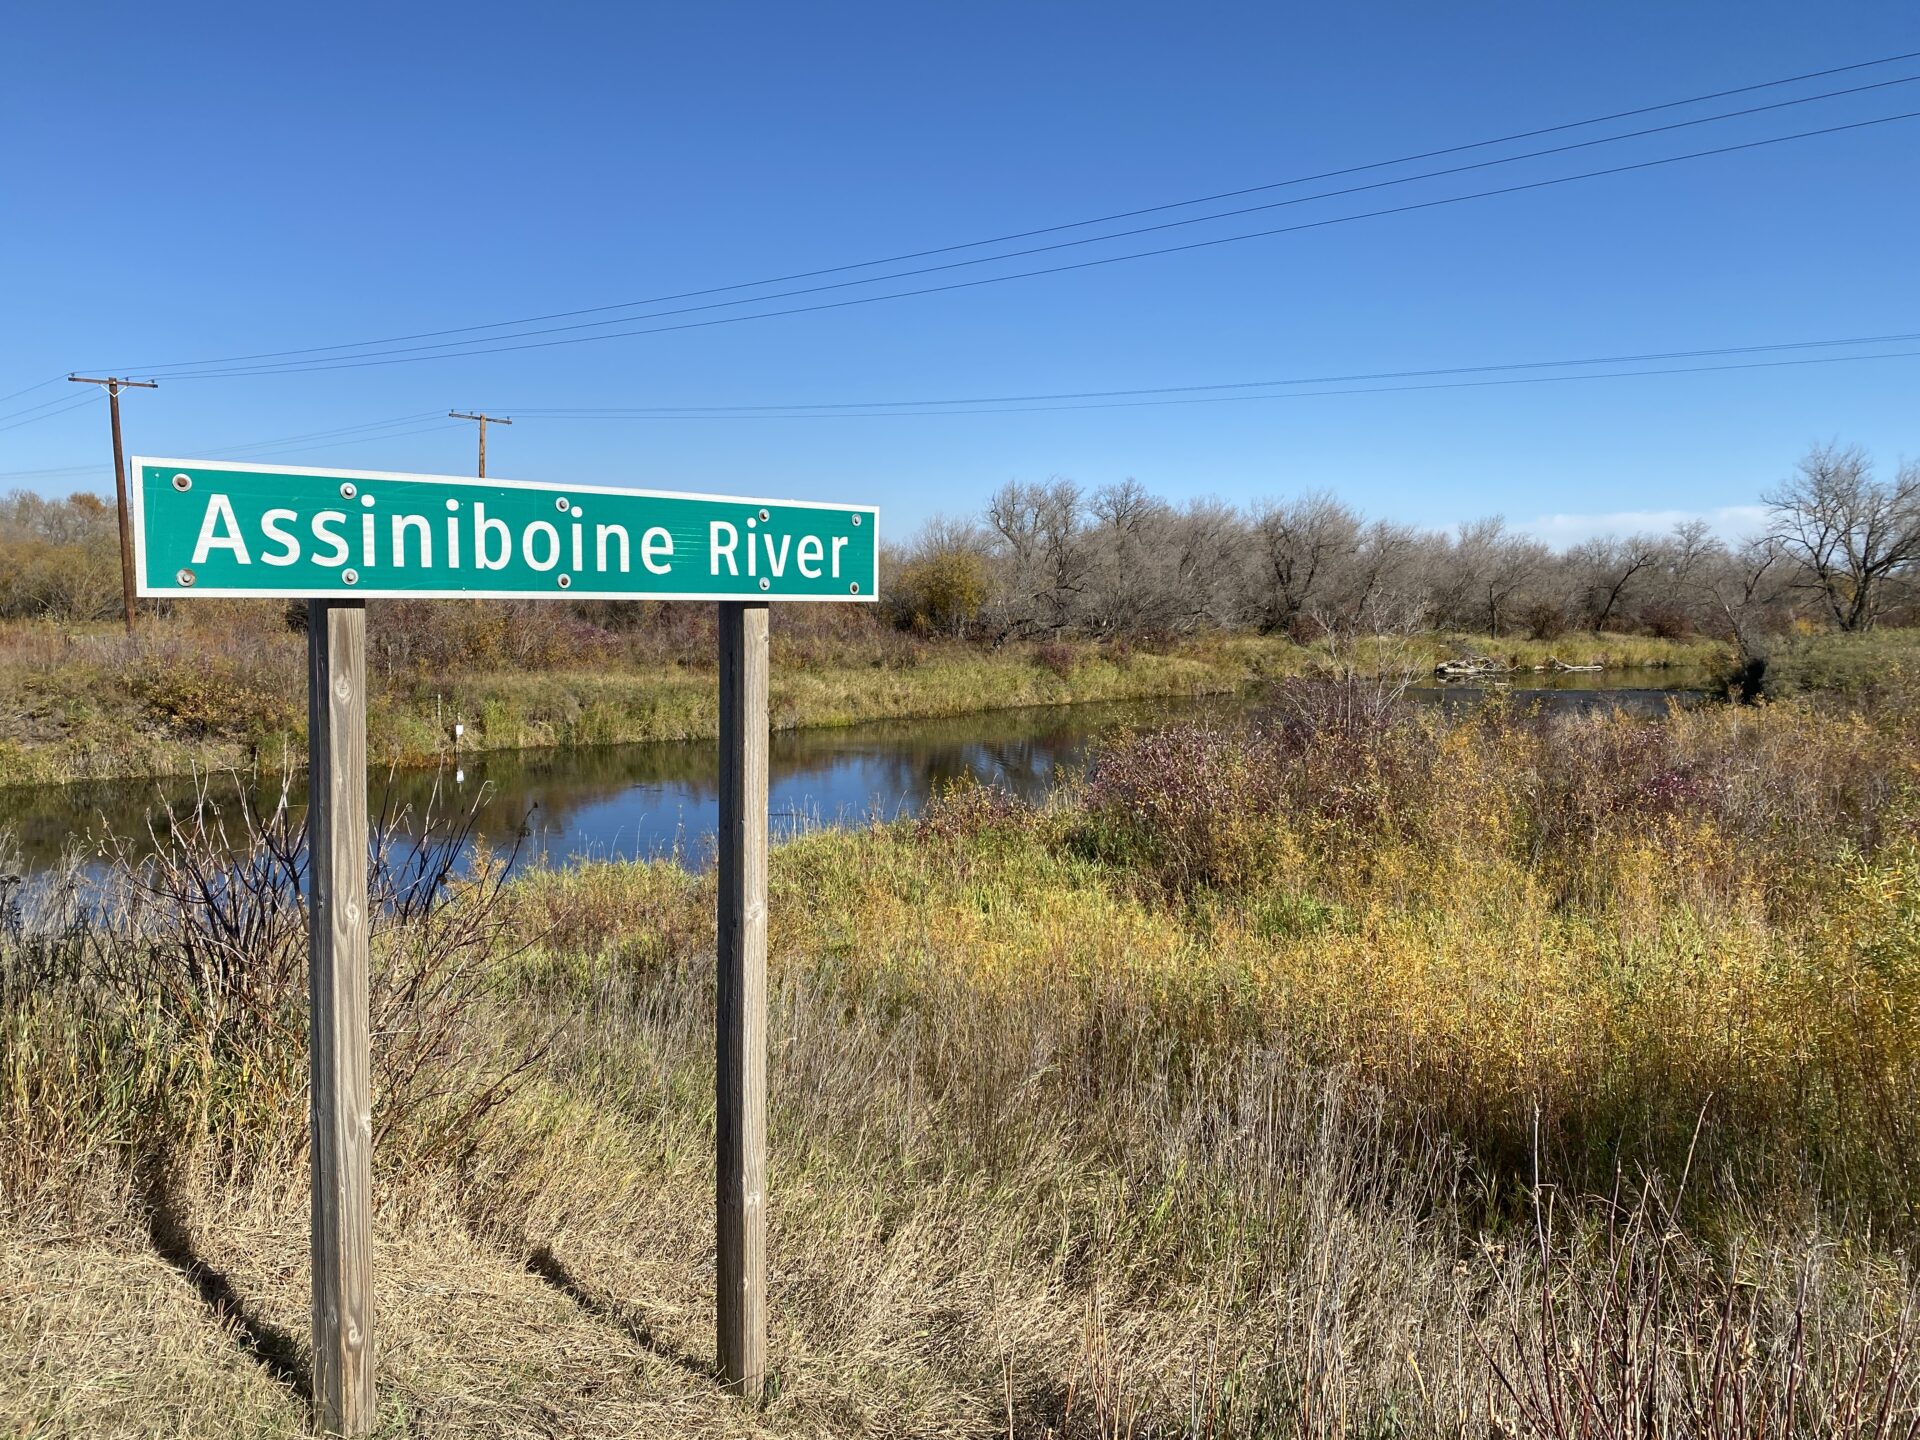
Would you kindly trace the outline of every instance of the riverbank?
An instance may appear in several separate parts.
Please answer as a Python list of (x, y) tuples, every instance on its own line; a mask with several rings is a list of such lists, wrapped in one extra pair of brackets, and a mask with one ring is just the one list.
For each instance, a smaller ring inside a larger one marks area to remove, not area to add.
[[(0, 626), (0, 786), (300, 765), (305, 747), (304, 640), (250, 614), (230, 629), (150, 622), (133, 638), (103, 627)], [(1068, 643), (987, 647), (865, 631), (785, 634), (775, 627), (771, 719), (779, 730), (836, 726), (875, 720), (948, 716), (989, 709), (1230, 693), (1324, 666), (1323, 652), (1273, 637), (1214, 635), (1149, 649), (1122, 644)], [(711, 738), (717, 731), (717, 682), (698, 636), (665, 650), (603, 645), (586, 664), (561, 639), (522, 664), (500, 655), (484, 663), (425, 662), (407, 648), (408, 635), (384, 632), (376, 616), (369, 642), (369, 758), (376, 766), (427, 766), (457, 753)], [(1429, 635), (1358, 650), (1362, 667), (1407, 667), (1423, 673), (1457, 654), (1493, 655), (1520, 671), (1558, 662), (1619, 668), (1723, 668), (1730, 657), (1719, 643), (1604, 635), (1532, 641)]]
[[(712, 878), (665, 866), (604, 865), (454, 885), (436, 913), (382, 931), (375, 949), (376, 1315), (384, 1435), (1218, 1435), (1566, 1436), (1645, 1422), (1651, 1433), (1902, 1434), (1920, 1402), (1912, 1268), (1920, 1097), (1920, 852), (1909, 798), (1920, 764), (1915, 708), (1893, 703), (1842, 717), (1791, 703), (1687, 712), (1656, 728), (1603, 717), (1429, 722), (1231, 741), (1206, 727), (1137, 741), (1087, 789), (1038, 809), (962, 788), (913, 823), (812, 835), (774, 851), (770, 895), (770, 1404), (745, 1413), (711, 1379)], [(213, 991), (187, 983), (210, 902), (193, 888), (87, 922), (143, 925), (139, 941), (30, 909), (21, 935), (0, 929), (0, 1431), (48, 1435), (299, 1435), (306, 1328), (304, 935), (272, 923)], [(1744, 1418), (1719, 1432), (1699, 1422), (1711, 1403)]]
[(1807, 695), (1824, 695), (1853, 701), (1920, 675), (1920, 629), (1879, 629), (1857, 634), (1822, 632), (1774, 637), (1767, 642), (1760, 684), (1765, 694), (1775, 699)]

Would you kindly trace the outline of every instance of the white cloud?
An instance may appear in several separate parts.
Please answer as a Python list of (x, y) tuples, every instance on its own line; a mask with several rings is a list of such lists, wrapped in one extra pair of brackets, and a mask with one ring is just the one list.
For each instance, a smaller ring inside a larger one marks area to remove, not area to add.
[(1550, 514), (1511, 523), (1512, 530), (1539, 538), (1560, 549), (1598, 536), (1643, 533), (1664, 534), (1685, 521), (1704, 520), (1719, 537), (1733, 542), (1763, 529), (1768, 515), (1763, 506), (1750, 504), (1703, 510), (1682, 509)]

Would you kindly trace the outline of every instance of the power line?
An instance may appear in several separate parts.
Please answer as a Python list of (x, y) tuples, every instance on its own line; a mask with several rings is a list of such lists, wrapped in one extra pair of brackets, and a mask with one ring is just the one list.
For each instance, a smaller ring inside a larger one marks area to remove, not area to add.
[[(760, 312), (538, 341), (492, 345), (457, 352), (465, 356), (496, 354), (727, 325), (903, 299), (1080, 270), (1448, 206), (1476, 200), (1528, 192), (1591, 179), (1636, 172), (1688, 161), (1744, 152), (1800, 140), (1850, 132), (1920, 117), (1920, 111), (1912, 111), (1571, 174), (1316, 220), (997, 275)], [(308, 364), (188, 372), (173, 379), (227, 378), (394, 365), (458, 357), (451, 355), (394, 354), (386, 358), (352, 358)]]
[(57, 467), (47, 467), (0, 471), (0, 479), (19, 479), (48, 477), (95, 472), (103, 467), (98, 463), (76, 465)]
[[(269, 451), (291, 444), (296, 445), (298, 453), (457, 428), (450, 425), (438, 424), (394, 431), (390, 427), (439, 416), (439, 412), (417, 412), (409, 415), (239, 444), (189, 447), (192, 453), (217, 456), (224, 459), (241, 459), (260, 451)], [(56, 476), (94, 472), (102, 467), (96, 463), (69, 466), (0, 471), (0, 479), (52, 478)], [(351, 436), (345, 440), (332, 437)]]
[(536, 418), (645, 418), (654, 414), (713, 413), (722, 415), (761, 411), (855, 410), (937, 406), (958, 406), (1165, 395), (1194, 392), (1439, 377), (1524, 370), (1641, 363), (1674, 359), (1707, 358), (1815, 348), (1893, 344), (1920, 341), (1920, 331), (1877, 335), (1815, 339), (1729, 347), (1701, 348), (1424, 369), (1368, 372), (1125, 389), (882, 401), (799, 403), (724, 406), (580, 407), (515, 406), (520, 415)]
[(50, 478), (65, 475), (91, 473), (103, 468), (99, 463), (58, 467), (50, 467), (5, 471), (0, 471), (0, 479)]
[[(398, 419), (356, 425), (234, 446), (197, 447), (196, 454), (231, 460), (275, 458), (280, 455), (306, 453), (377, 441), (395, 439), (459, 428), (446, 422), (398, 429), (387, 428), (404, 422)], [(424, 412), (403, 419), (416, 420), (439, 416), (438, 412)]]
[(1034, 406), (909, 410), (722, 414), (694, 412), (642, 415), (588, 415), (543, 417), (553, 419), (670, 421), (818, 420), (918, 418), (1050, 413), (1067, 411), (1180, 406), (1357, 395), (1544, 384), (1652, 376), (1683, 375), (1912, 358), (1920, 358), (1920, 349), (1877, 354), (1804, 357), (1780, 360), (1553, 375), (1507, 376), (1478, 380), (1437, 381), (1419, 384), (1287, 391), (1279, 393), (1240, 394)]
[[(879, 401), (724, 407), (516, 407), (525, 418), (560, 420), (603, 420), (856, 419), (1017, 414), (1373, 394), (1721, 372), (1822, 364), (1920, 358), (1920, 350), (1711, 365), (1654, 368), (1548, 376), (1510, 376), (1511, 371), (1754, 354), (1807, 348), (1898, 343), (1920, 340), (1920, 332), (1537, 361), (1113, 390), (1062, 392), (939, 400)], [(298, 453), (449, 430), (459, 427), (443, 423), (386, 433), (354, 434), (422, 417), (409, 415), (239, 446), (211, 448), (202, 452), (230, 459), (245, 451), (313, 437), (348, 435), (352, 437), (298, 448)], [(1440, 377), (1437, 384), (1373, 385), (1264, 394), (1199, 395), (1195, 392)], [(90, 472), (99, 466), (81, 465), (34, 470), (0, 471), (0, 480)], [(1184, 398), (1123, 399), (1113, 403), (1073, 404), (1031, 404), (1025, 403), (1169, 396)], [(1496, 378), (1466, 381), (1446, 377), (1487, 374)], [(947, 406), (938, 410), (900, 407)]]
[[(552, 414), (539, 417), (560, 420), (626, 420), (641, 421), (810, 420), (966, 417), (980, 415), (1029, 414), (1126, 408), (1142, 408), (1416, 392), (1731, 372), (1801, 366), (1920, 358), (1920, 349), (1877, 354), (1811, 357), (1702, 366), (1668, 367), (1545, 376), (1501, 376), (1479, 380), (1448, 380), (1407, 385), (1375, 385), (1272, 393), (1194, 396), (1170, 399), (958, 409), (851, 412), (806, 411), (733, 414), (700, 411), (657, 413)], [(389, 434), (367, 435), (320, 445), (299, 447), (299, 453), (450, 430), (457, 426), (437, 424)], [(0, 472), (0, 480), (92, 471), (97, 466), (74, 466), (56, 470)], [(1425, 372), (1381, 372), (1387, 375), (1460, 374), (1460, 369)], [(1158, 394), (1195, 387), (1168, 387), (1155, 391), (1083, 393)], [(1549, 366), (1600, 363), (1595, 361), (1532, 362)], [(1294, 384), (1319, 382), (1234, 382), (1248, 384)], [(230, 450), (219, 458), (236, 458)]]
[(82, 408), (97, 398), (89, 394), (61, 399), (56, 408), (32, 407), (45, 412), (34, 415), (30, 418), (17, 420), (10, 424), (0, 425), (0, 432), (11, 431)]
[(1426, 151), (1084, 219), (862, 261), (636, 300), (555, 312), (509, 320), (322, 346), (138, 367), (143, 370), (178, 370), (364, 349), (373, 346), (502, 329), (617, 310), (637, 308), (886, 265), (1032, 238), (1277, 189), (1364, 173), (1644, 115), (1920, 58), (1919, 50), (1814, 71)]
[(10, 420), (16, 417), (28, 416), (40, 412), (69, 408), (76, 397), (65, 394), (0, 416), (0, 421)]
[(300, 442), (323, 440), (356, 432), (377, 430), (392, 426), (416, 423), (422, 420), (439, 417), (437, 412), (417, 412), (375, 421), (277, 437), (234, 445), (210, 447), (202, 453), (227, 454), (269, 448)]
[[(301, 445), (290, 451), (281, 451), (277, 453), (303, 455), (316, 451), (340, 448), (377, 441), (384, 441), (431, 433), (441, 433), (461, 428), (454, 424), (440, 423), (377, 434), (372, 434), (308, 445)], [(256, 459), (274, 458), (275, 452), (269, 452), (265, 455), (254, 455)], [(231, 454), (220, 458), (234, 458)]]
[(22, 395), (27, 394), (60, 382), (66, 378), (64, 374), (52, 376), (48, 379), (29, 385), (0, 397), (0, 404)]
[[(1007, 261), (1192, 226), (1477, 171), (1761, 113), (1920, 81), (1920, 74), (1745, 109), (1685, 120), (1639, 130), (1379, 181), (1123, 230), (894, 272), (886, 275), (846, 280), (747, 297), (713, 301), (661, 311), (648, 316), (589, 321), (520, 332), (496, 338), (522, 340), (538, 336), (606, 328), (640, 318), (650, 320), (835, 291)], [(348, 359), (436, 352), (447, 358), (469, 352), (479, 341), (450, 341), (437, 344), (364, 351)]]

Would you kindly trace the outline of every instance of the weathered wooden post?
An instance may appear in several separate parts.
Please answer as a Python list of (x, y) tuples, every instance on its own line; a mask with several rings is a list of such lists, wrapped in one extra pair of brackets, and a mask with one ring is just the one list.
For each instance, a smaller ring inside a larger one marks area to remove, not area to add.
[(766, 985), (768, 856), (769, 610), (763, 602), (719, 603), (720, 722), (717, 937), (716, 1142), (717, 1170), (717, 1354), (723, 1381), (743, 1396), (758, 1402), (764, 1387), (766, 1326), (765, 1275)]
[(324, 1434), (358, 1438), (371, 1432), (375, 1407), (372, 1339), (368, 855), (364, 601), (313, 599), (308, 602), (309, 700), (309, 879), (311, 1136), (312, 1382), (316, 1427)]

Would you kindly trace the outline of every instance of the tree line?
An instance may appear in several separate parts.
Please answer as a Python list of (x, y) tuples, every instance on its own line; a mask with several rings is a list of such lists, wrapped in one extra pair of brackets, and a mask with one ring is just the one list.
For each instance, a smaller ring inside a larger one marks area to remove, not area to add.
[(1789, 477), (1763, 495), (1767, 522), (1758, 534), (1730, 543), (1696, 520), (1662, 533), (1599, 537), (1557, 551), (1495, 516), (1442, 531), (1366, 517), (1324, 490), (1238, 509), (1211, 499), (1172, 505), (1131, 479), (1089, 490), (1067, 480), (1007, 483), (976, 517), (935, 519), (896, 558), (883, 589), (896, 622), (915, 629), (989, 641), (1180, 634), (1213, 627), (1308, 637), (1333, 629), (1443, 629), (1490, 635), (1547, 638), (1572, 630), (1725, 635), (1751, 653), (1766, 637), (1804, 620), (1849, 631), (1920, 620), (1920, 465), (1908, 463), (1883, 480), (1862, 448), (1835, 444), (1810, 449)]
[[(1920, 464), (1906, 463), (1883, 479), (1860, 446), (1833, 444), (1812, 448), (1782, 482), (1763, 494), (1767, 523), (1750, 538), (1729, 542), (1695, 520), (1664, 533), (1599, 537), (1559, 551), (1491, 516), (1444, 532), (1365, 516), (1323, 490), (1241, 508), (1208, 499), (1175, 506), (1131, 479), (1090, 489), (1066, 480), (1007, 483), (975, 517), (933, 520), (911, 543), (888, 552), (882, 588), (885, 617), (909, 631), (983, 641), (1171, 637), (1208, 629), (1240, 629), (1307, 639), (1332, 629), (1443, 629), (1484, 635), (1549, 638), (1570, 630), (1723, 635), (1755, 654), (1768, 636), (1803, 622), (1849, 631), (1920, 622)], [(17, 491), (0, 501), (0, 618), (108, 619), (119, 613), (118, 541), (112, 504), (88, 493), (55, 500)], [(571, 602), (583, 621), (619, 627), (606, 602)]]

